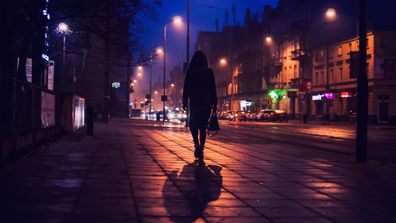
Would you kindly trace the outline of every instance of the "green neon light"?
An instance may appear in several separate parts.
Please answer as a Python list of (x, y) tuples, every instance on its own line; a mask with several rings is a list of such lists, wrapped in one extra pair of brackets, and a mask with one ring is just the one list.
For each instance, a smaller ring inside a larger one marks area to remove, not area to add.
[(273, 99), (277, 99), (278, 98), (278, 94), (273, 90), (269, 92), (269, 96)]

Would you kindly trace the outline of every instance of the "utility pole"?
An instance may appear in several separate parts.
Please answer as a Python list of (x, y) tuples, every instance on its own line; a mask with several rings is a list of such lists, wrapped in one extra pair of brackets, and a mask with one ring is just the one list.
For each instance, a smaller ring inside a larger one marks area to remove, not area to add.
[(187, 0), (187, 38), (186, 55), (186, 72), (188, 67), (189, 61), (189, 57), (190, 41), (190, 0)]
[[(185, 73), (187, 76), (187, 72), (189, 65), (189, 58), (190, 40), (190, 0), (187, 0), (187, 36), (186, 34), (187, 38), (186, 55)], [(187, 115), (185, 126), (186, 127), (190, 126), (189, 125), (189, 112), (188, 110), (186, 111)], [(183, 90), (185, 90), (184, 88)]]
[(105, 63), (104, 84), (104, 92), (103, 117), (102, 117), (104, 122), (107, 123), (108, 121), (108, 116), (109, 110), (108, 112), (110, 97), (109, 85), (110, 65), (110, 55), (109, 49), (110, 51), (109, 42), (109, 38), (110, 18), (109, 3), (106, 3), (106, 17), (105, 44)]
[(149, 86), (149, 100), (148, 98), (149, 102), (149, 116), (152, 110), (152, 74), (153, 58), (153, 54), (150, 59), (150, 71)]
[(163, 59), (164, 63), (163, 68), (163, 94), (162, 98), (163, 104), (163, 123), (165, 127), (166, 109), (165, 111), (167, 97), (166, 94), (166, 36), (167, 23), (164, 27), (163, 35), (164, 41), (164, 54)]
[(359, 72), (357, 82), (357, 114), (356, 137), (356, 162), (361, 163), (365, 163), (367, 160), (367, 142), (368, 120), (368, 89), (367, 66), (367, 28), (366, 24), (367, 20), (367, 0), (360, 0), (359, 27)]

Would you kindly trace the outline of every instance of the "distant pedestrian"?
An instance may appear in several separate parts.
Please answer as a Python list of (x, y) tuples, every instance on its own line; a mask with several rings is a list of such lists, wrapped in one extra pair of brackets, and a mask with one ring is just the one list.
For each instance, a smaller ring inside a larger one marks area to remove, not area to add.
[[(184, 84), (183, 99), (183, 109), (189, 111), (190, 113), (189, 125), (192, 136), (195, 149), (194, 156), (200, 160), (203, 160), (203, 152), (206, 139), (206, 132), (208, 121), (212, 111), (216, 113), (217, 99), (215, 81), (213, 71), (208, 66), (208, 62), (205, 54), (201, 51), (196, 51), (190, 63), (189, 69), (188, 69)], [(199, 132), (199, 138), (197, 137)]]

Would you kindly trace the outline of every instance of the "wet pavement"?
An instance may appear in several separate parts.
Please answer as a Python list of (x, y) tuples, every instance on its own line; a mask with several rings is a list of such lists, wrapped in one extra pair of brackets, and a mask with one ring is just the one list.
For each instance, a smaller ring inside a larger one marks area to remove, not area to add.
[(291, 143), (264, 137), (249, 138), (253, 130), (231, 126), (224, 126), (220, 134), (208, 140), (205, 151), (205, 163), (194, 162), (191, 138), (185, 128), (177, 124), (170, 124), (164, 128), (154, 122), (134, 120), (115, 120), (108, 124), (97, 123), (94, 138), (78, 134), (67, 136), (1, 170), (0, 171), (0, 188), (1, 222), (396, 222), (396, 164), (370, 161), (366, 164), (355, 164), (352, 156)]

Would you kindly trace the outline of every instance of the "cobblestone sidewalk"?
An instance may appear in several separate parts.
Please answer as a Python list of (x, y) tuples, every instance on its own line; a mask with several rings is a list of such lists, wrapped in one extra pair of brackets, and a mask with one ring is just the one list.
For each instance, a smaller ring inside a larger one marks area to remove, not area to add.
[(189, 134), (184, 128), (175, 126), (164, 130), (147, 122), (125, 120), (106, 124), (97, 124), (95, 137), (76, 135), (68, 136), (0, 171), (0, 188), (1, 222), (396, 222), (396, 167), (391, 165), (382, 165), (378, 163), (358, 164), (351, 162), (350, 157), (329, 152), (308, 149), (275, 142), (264, 141), (260, 144), (245, 144), (233, 140), (242, 136), (216, 137), (208, 141), (205, 151), (205, 163), (197, 164), (193, 158), (193, 148)]

